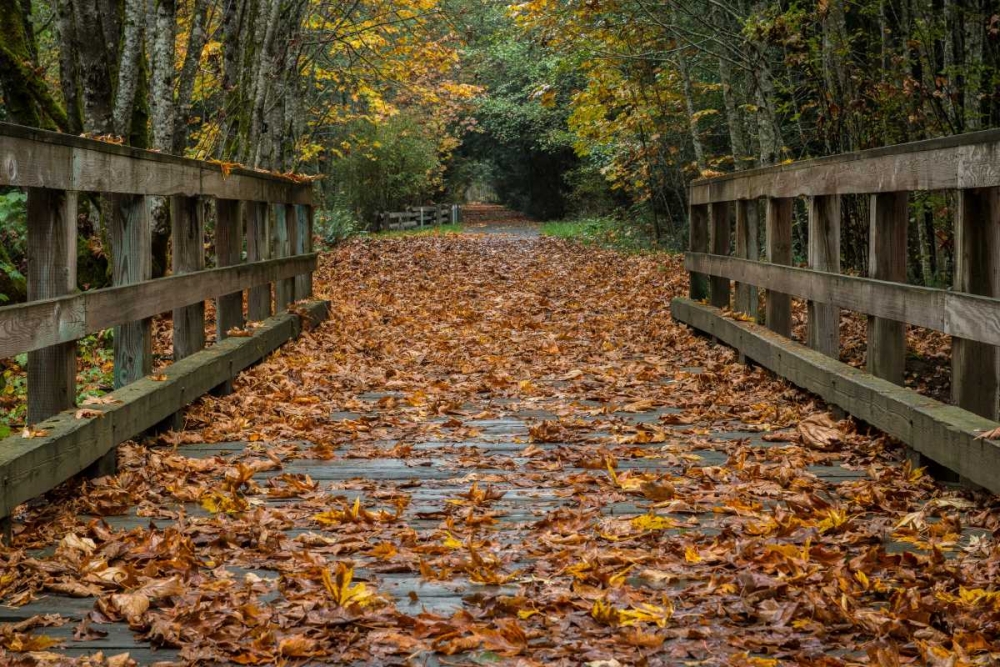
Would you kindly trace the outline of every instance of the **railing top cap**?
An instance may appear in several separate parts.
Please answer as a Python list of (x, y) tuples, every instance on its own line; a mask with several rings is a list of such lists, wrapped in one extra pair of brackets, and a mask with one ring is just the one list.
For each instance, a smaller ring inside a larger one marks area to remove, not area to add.
[[(85, 150), (168, 164), (173, 164), (223, 173), (223, 167), (221, 163), (182, 157), (64, 133), (55, 132), (8, 123), (0, 122), (0, 137), (8, 137)], [(301, 182), (293, 178), (278, 174), (260, 171), (241, 166), (233, 166), (227, 175), (271, 181), (294, 187), (311, 188), (312, 182)]]
[(692, 187), (701, 186), (732, 180), (799, 170), (839, 163), (844, 163), (875, 158), (916, 153), (953, 148), (1000, 143), (1000, 128), (900, 144), (829, 156), (724, 174), (717, 176), (696, 179), (691, 183)]

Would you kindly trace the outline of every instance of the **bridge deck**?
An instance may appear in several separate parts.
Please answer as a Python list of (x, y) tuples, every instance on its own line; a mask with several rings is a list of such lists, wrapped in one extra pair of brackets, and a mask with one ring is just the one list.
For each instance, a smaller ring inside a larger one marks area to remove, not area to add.
[[(28, 508), (16, 530), (20, 551), (5, 555), (4, 601), (30, 603), (0, 609), (5, 623), (51, 614), (21, 640), (46, 636), (61, 642), (44, 650), (62, 656), (129, 653), (138, 663), (175, 662), (482, 663), (520, 655), (532, 664), (618, 660), (620, 664), (704, 661), (708, 664), (784, 664), (825, 655), (859, 659), (892, 622), (895, 650), (916, 656), (920, 641), (943, 644), (944, 631), (975, 630), (977, 609), (945, 601), (959, 589), (989, 588), (988, 547), (997, 517), (983, 498), (945, 489), (899, 464), (903, 451), (880, 437), (804, 419), (824, 408), (764, 371), (738, 365), (731, 350), (692, 336), (668, 318), (669, 297), (684, 290), (680, 260), (583, 250), (545, 239), (467, 236), (351, 243), (324, 258), (316, 291), (333, 304), (330, 320), (238, 379), (233, 396), (205, 399), (188, 412), (188, 431), (120, 449), (120, 475), (89, 484), (73, 483)], [(917, 612), (895, 618), (886, 601), (915, 589), (935, 612), (932, 628)], [(353, 567), (353, 584), (339, 585), (338, 568)]]

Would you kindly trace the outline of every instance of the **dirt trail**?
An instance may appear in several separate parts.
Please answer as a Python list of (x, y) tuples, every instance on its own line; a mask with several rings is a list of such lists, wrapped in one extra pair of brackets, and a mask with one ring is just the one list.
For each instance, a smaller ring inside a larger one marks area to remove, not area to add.
[(538, 237), (540, 232), (540, 224), (520, 213), (500, 205), (498, 204), (465, 204), (462, 209), (463, 225), (467, 232), (493, 234), (508, 234), (523, 237)]
[(333, 303), (330, 320), (238, 379), (233, 396), (204, 399), (188, 412), (188, 431), (121, 448), (118, 477), (68, 485), (17, 517), (17, 549), (1, 553), (0, 582), (6, 625), (0, 635), (0, 663), (45, 661), (86, 655), (93, 665), (125, 652), (142, 665), (164, 660), (187, 664), (413, 664), (834, 666), (860, 664), (995, 665), (1000, 614), (996, 580), (998, 513), (988, 498), (948, 491), (902, 463), (900, 447), (829, 420), (813, 399), (670, 321), (668, 300), (687, 289), (679, 257), (619, 254), (552, 240), (466, 234), (352, 241), (323, 256), (316, 288)]

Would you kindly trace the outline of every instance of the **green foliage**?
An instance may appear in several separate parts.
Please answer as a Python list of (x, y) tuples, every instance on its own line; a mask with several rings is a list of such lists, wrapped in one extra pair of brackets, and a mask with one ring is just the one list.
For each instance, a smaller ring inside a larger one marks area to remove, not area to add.
[(402, 113), (377, 123), (360, 121), (354, 125), (348, 139), (343, 142), (340, 149), (343, 156), (332, 165), (332, 180), (339, 186), (334, 199), (339, 202), (360, 221), (373, 221), (377, 212), (399, 210), (432, 198), (439, 186), (438, 179), (441, 169), (437, 142), (422, 130), (419, 119)]
[(545, 223), (542, 228), (543, 235), (579, 242), (584, 244), (612, 248), (619, 250), (635, 252), (649, 251), (655, 249), (653, 240), (642, 226), (625, 222), (611, 217), (595, 217), (564, 221), (556, 221)]
[(342, 204), (335, 204), (329, 208), (322, 210), (316, 211), (314, 222), (316, 235), (317, 233), (326, 247), (333, 247), (358, 233), (364, 226), (352, 211)]
[(26, 196), (21, 190), (13, 190), (0, 195), (0, 304), (23, 301), (26, 296), (26, 279), (22, 272), (25, 261), (26, 245)]

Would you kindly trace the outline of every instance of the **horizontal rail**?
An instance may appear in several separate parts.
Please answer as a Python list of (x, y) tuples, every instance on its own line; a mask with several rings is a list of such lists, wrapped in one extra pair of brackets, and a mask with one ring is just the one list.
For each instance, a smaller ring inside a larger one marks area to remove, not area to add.
[(823, 272), (705, 253), (687, 253), (684, 264), (687, 270), (708, 275), (725, 277), (740, 282), (822, 303), (830, 304), (850, 310), (931, 329), (962, 338), (1000, 346), (1000, 300), (957, 292)]
[(208, 299), (220, 297), (249, 288), (315, 271), (318, 256), (314, 253), (194, 272), (122, 286), (109, 288), (0, 308), (0, 359), (79, 339), (107, 328), (147, 318)]
[[(283, 313), (267, 320), (249, 337), (229, 338), (171, 365), (156, 379), (146, 377), (109, 394), (110, 402), (87, 407), (94, 414), (80, 415), (74, 410), (62, 412), (38, 424), (32, 438), (14, 436), (0, 441), (0, 517), (9, 516), (17, 505), (48, 491), (87, 468), (119, 444), (155, 426), (194, 400), (217, 387), (299, 334), (306, 324), (299, 314)], [(305, 303), (302, 312), (317, 321), (325, 319), (329, 303), (320, 301)]]
[(236, 167), (225, 171), (220, 164), (194, 160), (58, 133), (0, 123), (0, 186), (32, 187), (71, 191), (164, 196), (174, 195), (209, 196), (226, 199), (294, 204), (312, 204), (311, 184), (299, 183), (281, 176)]
[(981, 438), (982, 434), (998, 427), (997, 423), (957, 407), (944, 404), (850, 366), (755, 324), (726, 318), (719, 309), (686, 299), (674, 299), (670, 305), (673, 318), (707, 333), (739, 351), (757, 363), (889, 434), (909, 444), (912, 448), (994, 493), (1000, 493), (1000, 444)]
[(978, 132), (893, 146), (746, 171), (693, 181), (689, 198), (693, 205), (767, 197), (781, 198), (816, 195), (850, 194), (980, 188), (1000, 186), (1000, 129)]

